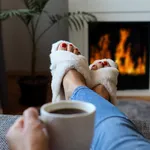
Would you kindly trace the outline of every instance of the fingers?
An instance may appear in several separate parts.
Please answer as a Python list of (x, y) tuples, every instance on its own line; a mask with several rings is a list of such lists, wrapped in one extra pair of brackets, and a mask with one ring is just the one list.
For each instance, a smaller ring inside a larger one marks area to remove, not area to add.
[(15, 128), (23, 128), (24, 124), (24, 120), (23, 117), (19, 117), (21, 118), (17, 119), (13, 125)]
[(6, 138), (9, 142), (9, 139), (19, 132), (23, 130), (24, 122), (23, 117), (20, 117), (20, 118), (16, 120), (14, 124), (10, 127), (6, 135)]
[(34, 108), (30, 108), (26, 110), (25, 110), (23, 114), (24, 118), (24, 126), (26, 127), (27, 126), (31, 126), (38, 122), (40, 122), (38, 116), (38, 111)]
[(23, 117), (20, 117), (14, 124), (10, 129), (7, 134), (6, 136), (7, 142), (9, 146), (9, 148), (13, 150), (30, 149), (48, 149), (48, 133), (46, 129), (43, 125), (39, 120), (38, 118), (38, 114), (37, 110), (33, 108), (30, 108), (23, 112)]
[(14, 124), (12, 125), (8, 131), (6, 136), (10, 134), (11, 131), (15, 130), (19, 130), (23, 129), (24, 123), (23, 117), (20, 117), (20, 118), (16, 120)]

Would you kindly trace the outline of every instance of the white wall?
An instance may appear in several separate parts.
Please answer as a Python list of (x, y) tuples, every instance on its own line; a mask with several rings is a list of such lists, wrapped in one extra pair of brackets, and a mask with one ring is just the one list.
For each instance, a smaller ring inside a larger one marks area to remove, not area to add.
[[(16, 18), (12, 18), (2, 23), (2, 28), (3, 36), (2, 34), (3, 41), (5, 60), (6, 65), (6, 69), (8, 72), (11, 71), (15, 72), (16, 71), (25, 71), (29, 72), (31, 67), (31, 56), (32, 46), (30, 38), (25, 26), (24, 25), (20, 20)], [(58, 24), (52, 27), (50, 31), (45, 34), (41, 40), (38, 45), (37, 60), (36, 71), (40, 72), (43, 71), (48, 71), (49, 69), (49, 56), (51, 43), (61, 39), (67, 40), (68, 38), (68, 27), (66, 23), (66, 21), (63, 21)], [(58, 13), (63, 14), (61, 13), (68, 12), (68, 0), (50, 0), (46, 9), (48, 11), (53, 14)], [(2, 10), (6, 9), (23, 8), (24, 8), (23, 0), (1, 0), (2, 6), (1, 4), (1, 8)], [(40, 25), (37, 32), (41, 32), (48, 24), (48, 19), (47, 17), (43, 17), (40, 23)]]
[(69, 10), (74, 11), (78, 10), (82, 11), (95, 12), (108, 12), (112, 11), (115, 12), (126, 11), (124, 12), (133, 11), (149, 11), (150, 7), (149, 8), (150, 1), (148, 0), (69, 0)]
[[(150, 21), (150, 0), (69, 0), (69, 11), (85, 11), (93, 13), (98, 19), (100, 21)], [(81, 53), (87, 57), (88, 59), (88, 24), (85, 28), (78, 32), (74, 31), (69, 31), (69, 37), (70, 41), (74, 43), (78, 46), (81, 51)], [(150, 96), (150, 90), (132, 90), (128, 91), (119, 91), (117, 94), (120, 96)]]

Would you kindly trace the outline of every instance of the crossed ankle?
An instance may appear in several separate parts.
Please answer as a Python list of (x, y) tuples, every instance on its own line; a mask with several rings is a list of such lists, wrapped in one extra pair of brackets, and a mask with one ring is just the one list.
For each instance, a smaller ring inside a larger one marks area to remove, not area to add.
[(98, 94), (104, 98), (109, 101), (110, 100), (110, 96), (106, 88), (102, 85), (98, 85), (94, 87), (93, 90), (94, 91)]
[(76, 70), (72, 69), (71, 71), (70, 69), (64, 77), (63, 80), (63, 85), (66, 98), (69, 99), (72, 94), (77, 87), (82, 86), (86, 86), (85, 80), (83, 76), (78, 72)]

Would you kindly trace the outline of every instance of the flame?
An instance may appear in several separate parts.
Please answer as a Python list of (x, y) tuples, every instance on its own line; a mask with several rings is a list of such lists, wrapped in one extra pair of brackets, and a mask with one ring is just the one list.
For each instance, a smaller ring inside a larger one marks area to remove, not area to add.
[[(137, 58), (137, 61), (135, 62), (132, 57), (131, 53), (131, 49), (132, 43), (129, 43), (125, 49), (125, 44), (127, 40), (130, 35), (130, 30), (128, 29), (120, 29), (120, 39), (118, 45), (116, 46), (115, 55), (115, 62), (117, 63), (118, 67), (119, 70), (121, 74), (125, 75), (126, 74), (134, 75), (145, 74), (146, 70), (146, 65), (145, 67), (146, 61), (146, 47), (144, 50), (144, 55)], [(104, 34), (104, 35), (100, 37), (98, 44), (98, 48), (93, 46), (90, 46), (90, 63), (92, 63), (95, 61), (93, 60), (107, 58), (112, 58), (111, 51), (109, 48), (110, 42), (110, 35), (108, 34)]]

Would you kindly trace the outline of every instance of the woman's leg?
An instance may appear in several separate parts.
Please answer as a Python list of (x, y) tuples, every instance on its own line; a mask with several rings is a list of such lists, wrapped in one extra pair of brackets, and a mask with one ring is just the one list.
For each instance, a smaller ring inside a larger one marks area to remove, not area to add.
[(73, 100), (78, 100), (82, 101), (89, 102), (96, 106), (97, 111), (96, 109), (95, 127), (95, 131), (91, 148), (94, 150), (128, 150), (126, 149), (133, 150), (146, 150), (150, 149), (150, 145), (149, 141), (142, 136), (137, 130), (133, 123), (122, 113), (117, 108), (102, 97), (87, 87), (86, 86), (85, 82), (81, 74), (74, 70), (70, 70), (65, 76), (63, 82), (64, 90), (67, 96), (68, 95), (72, 95), (71, 98)]
[[(92, 144), (92, 146), (91, 146), (93, 150), (127, 150), (127, 149), (132, 150), (137, 150), (150, 149), (150, 144), (148, 140), (147, 140), (137, 131), (135, 126), (128, 119), (124, 114), (120, 112), (117, 108), (102, 97), (93, 91), (86, 87), (86, 84), (84, 79), (82, 75), (75, 70), (71, 70), (64, 76), (63, 83), (64, 90), (66, 97), (71, 97), (72, 100), (78, 100), (82, 101), (89, 102), (96, 106), (97, 111), (96, 109), (95, 128), (95, 132)], [(76, 49), (71, 46), (66, 47), (66, 45), (62, 44), (63, 45), (59, 45), (58, 51), (60, 49), (66, 50), (72, 52), (76, 54), (79, 54), (78, 49)], [(95, 69), (102, 67), (97, 64)], [(105, 64), (104, 67), (109, 67), (109, 64)]]
[(96, 110), (95, 127), (95, 131), (93, 141), (91, 146), (93, 150), (108, 150), (106, 149), (113, 150), (125, 150), (129, 149), (134, 150), (146, 150), (150, 149), (150, 145), (149, 141), (142, 136), (137, 130), (136, 128), (125, 115), (118, 110), (118, 108), (113, 105), (93, 91), (88, 88), (84, 86), (79, 86), (81, 87), (76, 88), (71, 98), (73, 100), (78, 100), (82, 101), (89, 102), (96, 106)]

